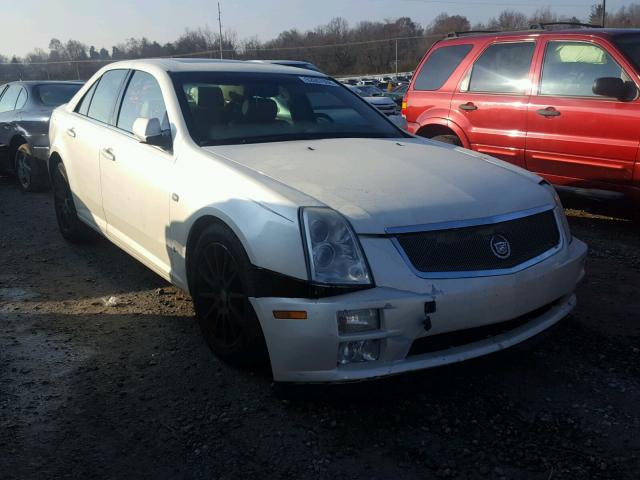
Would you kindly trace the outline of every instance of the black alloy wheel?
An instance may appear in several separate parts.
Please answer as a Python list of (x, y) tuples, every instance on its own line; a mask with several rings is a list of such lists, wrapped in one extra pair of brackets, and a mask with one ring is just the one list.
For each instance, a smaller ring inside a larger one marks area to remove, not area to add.
[(249, 298), (252, 289), (251, 266), (245, 252), (233, 234), (222, 225), (212, 225), (206, 229), (198, 242), (193, 265), (191, 288), (197, 318), (204, 336), (210, 348), (222, 359), (232, 364), (244, 366), (256, 365), (265, 354), (264, 341), (258, 319)]

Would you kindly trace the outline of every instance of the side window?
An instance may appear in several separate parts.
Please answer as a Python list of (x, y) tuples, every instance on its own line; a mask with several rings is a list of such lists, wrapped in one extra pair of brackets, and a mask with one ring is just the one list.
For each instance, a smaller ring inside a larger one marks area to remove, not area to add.
[(3, 95), (0, 101), (0, 113), (10, 111), (15, 109), (16, 102), (19, 94), (22, 88), (18, 85), (10, 85)]
[(497, 93), (522, 95), (526, 93), (529, 86), (529, 73), (535, 46), (533, 42), (516, 42), (495, 44), (486, 49), (476, 61), (470, 73), (461, 86), (461, 91), (491, 93)]
[(414, 90), (433, 91), (440, 89), (449, 78), (453, 72), (472, 49), (472, 45), (453, 45), (438, 48), (427, 58), (418, 74), (414, 86)]
[(138, 117), (151, 118), (157, 118), (165, 130), (169, 128), (165, 105), (159, 85), (153, 76), (145, 72), (139, 71), (135, 71), (128, 85), (124, 95), (117, 122), (117, 127), (128, 132), (132, 132), (134, 122)]
[(109, 123), (121, 85), (128, 71), (123, 69), (111, 70), (102, 75), (95, 91), (88, 110), (89, 117), (104, 123)]
[(620, 66), (605, 50), (598, 46), (587, 42), (576, 42), (550, 41), (546, 46), (539, 92), (542, 95), (596, 97), (592, 90), (594, 82), (598, 77), (617, 77), (626, 82), (631, 80)]
[(78, 104), (75, 110), (78, 113), (87, 116), (88, 112), (91, 102), (93, 95), (100, 80), (97, 80), (85, 94), (81, 100)]
[(26, 89), (22, 88), (21, 88), (20, 92), (17, 98), (15, 109), (18, 110), (22, 109), (26, 103), (27, 99), (27, 94)]

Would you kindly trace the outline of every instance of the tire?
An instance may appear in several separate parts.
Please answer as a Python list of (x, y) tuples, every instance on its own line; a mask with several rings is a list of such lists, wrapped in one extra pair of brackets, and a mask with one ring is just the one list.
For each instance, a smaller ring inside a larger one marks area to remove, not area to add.
[(29, 146), (26, 142), (18, 146), (14, 158), (14, 172), (20, 188), (23, 192), (32, 192), (41, 191), (45, 189), (47, 185), (47, 180), (37, 162), (32, 156)]
[(197, 318), (203, 335), (209, 347), (220, 359), (234, 366), (247, 367), (263, 366), (268, 364), (268, 356), (262, 331), (257, 316), (249, 299), (255, 291), (255, 282), (252, 272), (252, 266), (245, 251), (237, 238), (229, 228), (221, 224), (212, 224), (203, 231), (197, 242), (190, 266), (190, 289)]
[(462, 146), (462, 142), (460, 140), (457, 136), (452, 134), (453, 135), (438, 135), (431, 138), (431, 140), (433, 140), (448, 144), (450, 144), (458, 146)]
[(54, 204), (58, 226), (61, 233), (64, 239), (71, 243), (87, 243), (95, 238), (94, 232), (78, 218), (77, 211), (73, 199), (73, 195), (70, 188), (66, 171), (64, 164), (60, 161), (54, 165), (52, 173), (52, 182), (54, 198)]

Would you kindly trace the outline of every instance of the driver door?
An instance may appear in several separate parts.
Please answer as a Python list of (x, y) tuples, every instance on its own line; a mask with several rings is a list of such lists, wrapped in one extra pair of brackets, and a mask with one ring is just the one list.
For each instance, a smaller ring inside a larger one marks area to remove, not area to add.
[(603, 77), (616, 77), (626, 81), (633, 81), (606, 46), (589, 41), (559, 39), (546, 40), (536, 95), (531, 96), (527, 114), (526, 163), (528, 169), (544, 176), (555, 184), (579, 187), (608, 189), (617, 184), (622, 185), (631, 183), (640, 135), (637, 125), (640, 112), (639, 100), (626, 101), (595, 95), (592, 90), (595, 79)]
[(165, 105), (160, 87), (152, 74), (140, 71), (132, 71), (115, 116), (112, 128), (106, 129), (100, 142), (99, 151), (103, 204), (107, 225), (107, 236), (134, 256), (165, 278), (169, 279), (171, 269), (167, 238), (169, 223), (172, 176), (174, 161), (172, 150), (141, 143), (132, 134), (134, 120), (140, 117), (159, 119), (165, 129), (169, 129)]

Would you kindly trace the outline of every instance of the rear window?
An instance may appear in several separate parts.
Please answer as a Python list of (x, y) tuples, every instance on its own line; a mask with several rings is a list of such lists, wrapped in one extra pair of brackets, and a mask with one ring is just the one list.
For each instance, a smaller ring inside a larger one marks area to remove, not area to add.
[(414, 89), (419, 90), (432, 91), (440, 89), (449, 78), (453, 72), (472, 49), (472, 45), (466, 44), (464, 45), (456, 45), (441, 47), (437, 49), (427, 58), (418, 74), (414, 84)]
[(71, 98), (82, 86), (81, 84), (43, 84), (35, 87), (35, 95), (43, 105), (55, 107), (68, 102)]

